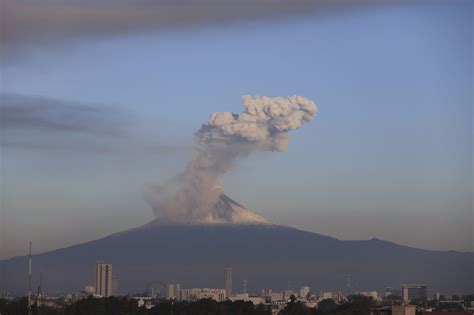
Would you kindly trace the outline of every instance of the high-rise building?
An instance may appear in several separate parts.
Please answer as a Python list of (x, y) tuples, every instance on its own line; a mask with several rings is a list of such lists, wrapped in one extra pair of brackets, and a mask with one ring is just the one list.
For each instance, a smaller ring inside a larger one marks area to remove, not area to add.
[(230, 267), (226, 267), (224, 270), (224, 276), (225, 292), (227, 297), (230, 297), (232, 294), (232, 268)]
[(96, 263), (96, 280), (95, 293), (103, 297), (108, 297), (113, 295), (112, 284), (112, 264), (107, 264), (101, 261)]
[(423, 284), (402, 284), (402, 299), (404, 303), (408, 303), (411, 301), (418, 299), (426, 299), (427, 297), (427, 286)]

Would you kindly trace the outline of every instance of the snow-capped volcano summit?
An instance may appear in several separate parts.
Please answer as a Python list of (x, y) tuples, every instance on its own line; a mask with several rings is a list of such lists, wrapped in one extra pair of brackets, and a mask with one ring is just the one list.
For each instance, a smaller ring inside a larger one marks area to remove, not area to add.
[[(272, 224), (267, 219), (249, 210), (226, 195), (222, 193), (212, 208), (207, 212), (205, 216), (190, 219), (186, 224), (204, 224), (202, 225), (211, 224)], [(157, 219), (147, 224), (147, 225), (166, 224), (172, 224), (177, 223), (168, 219), (162, 218), (157, 218)]]

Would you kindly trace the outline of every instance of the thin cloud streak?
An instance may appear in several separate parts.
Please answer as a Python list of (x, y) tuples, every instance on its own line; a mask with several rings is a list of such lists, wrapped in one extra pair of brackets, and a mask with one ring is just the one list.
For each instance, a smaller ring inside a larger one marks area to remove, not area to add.
[(7, 129), (24, 129), (44, 131), (77, 132), (100, 134), (116, 135), (123, 132), (120, 126), (120, 118), (116, 111), (91, 105), (39, 96), (31, 96), (16, 94), (0, 94), (0, 108), (2, 128)]
[(155, 140), (156, 135), (151, 139), (145, 134), (136, 135), (133, 128), (136, 121), (133, 113), (111, 107), (94, 104), (86, 104), (40, 96), (13, 94), (0, 94), (0, 122), (2, 134), (1, 147), (15, 149), (82, 152), (105, 154), (118, 154), (123, 155), (140, 153), (163, 154), (172, 154), (191, 150), (188, 147), (162, 144)]
[(62, 40), (78, 38), (85, 36), (106, 36), (139, 31), (167, 31), (175, 29), (226, 23), (244, 20), (261, 21), (265, 19), (281, 19), (295, 16), (324, 14), (384, 5), (394, 3), (390, 1), (360, 0), (355, 5), (353, 0), (320, 0), (316, 1), (302, 0), (239, 0), (205, 0), (199, 1), (187, 0), (176, 2), (164, 0), (154, 1), (127, 1), (107, 1), (109, 0), (68, 2), (49, 0), (27, 1), (4, 0), (2, 7), (3, 14), (2, 30), (0, 34), (0, 39), (10, 49), (17, 44), (26, 43), (39, 43), (51, 40)]

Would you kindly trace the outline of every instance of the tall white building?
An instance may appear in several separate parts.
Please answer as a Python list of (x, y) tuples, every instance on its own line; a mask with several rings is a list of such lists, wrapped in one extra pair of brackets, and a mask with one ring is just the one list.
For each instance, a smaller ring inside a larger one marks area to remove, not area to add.
[(103, 297), (108, 297), (113, 295), (112, 284), (112, 264), (107, 264), (99, 260), (96, 264), (96, 278), (95, 293)]

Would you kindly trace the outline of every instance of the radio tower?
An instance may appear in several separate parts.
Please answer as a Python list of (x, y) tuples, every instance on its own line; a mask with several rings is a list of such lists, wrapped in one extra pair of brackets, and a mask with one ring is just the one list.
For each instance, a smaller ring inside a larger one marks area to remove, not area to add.
[(31, 286), (32, 280), (31, 282), (32, 276), (32, 244), (30, 241), (29, 246), (29, 273), (28, 282), (29, 280), (28, 289), (28, 315), (32, 315), (31, 296)]

